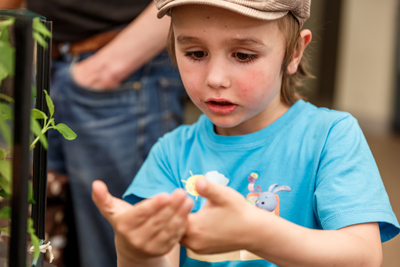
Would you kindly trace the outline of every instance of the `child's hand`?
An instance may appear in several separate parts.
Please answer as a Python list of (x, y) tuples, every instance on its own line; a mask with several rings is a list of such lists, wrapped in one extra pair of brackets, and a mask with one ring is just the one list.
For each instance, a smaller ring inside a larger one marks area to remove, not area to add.
[(129, 261), (138, 263), (145, 262), (169, 252), (181, 239), (186, 230), (187, 224), (187, 217), (192, 207), (192, 200), (188, 198), (183, 190), (179, 189), (175, 191), (172, 195), (162, 194), (150, 199), (143, 200), (135, 205), (131, 205), (123, 200), (114, 197), (109, 193), (106, 185), (100, 181), (95, 181), (92, 186), (93, 188), (92, 197), (99, 210), (112, 226), (115, 232), (115, 240), (117, 252), (119, 260)]
[(205, 179), (199, 179), (196, 183), (196, 191), (202, 196), (207, 198), (208, 200), (201, 211), (189, 215), (189, 223), (187, 231), (181, 242), (181, 244), (191, 249), (195, 252), (201, 254), (207, 254), (220, 253), (243, 249), (246, 249), (247, 244), (252, 242), (246, 235), (252, 216), (258, 212), (257, 208), (247, 203), (244, 197), (234, 190), (228, 187), (215, 184), (209, 182)]

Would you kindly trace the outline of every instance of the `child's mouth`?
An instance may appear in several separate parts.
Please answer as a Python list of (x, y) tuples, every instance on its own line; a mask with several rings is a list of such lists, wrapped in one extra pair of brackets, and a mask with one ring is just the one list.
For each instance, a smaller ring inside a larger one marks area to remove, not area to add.
[(213, 101), (207, 101), (206, 104), (208, 108), (212, 113), (221, 114), (229, 114), (233, 112), (234, 112), (237, 107), (237, 104), (232, 103), (228, 101), (217, 101), (211, 100)]

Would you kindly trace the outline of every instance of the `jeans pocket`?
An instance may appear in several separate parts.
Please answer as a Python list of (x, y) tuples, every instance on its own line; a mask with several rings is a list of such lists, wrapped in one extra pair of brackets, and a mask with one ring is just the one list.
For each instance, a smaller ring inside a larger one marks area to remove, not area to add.
[(164, 126), (164, 132), (171, 131), (183, 122), (184, 104), (187, 99), (187, 95), (182, 82), (179, 76), (173, 77), (164, 77), (159, 78), (158, 82), (160, 101), (162, 113), (162, 117)]
[(134, 105), (137, 101), (138, 96), (134, 85), (138, 82), (135, 80), (136, 76), (134, 74), (120, 84), (119, 86), (111, 89), (103, 90), (99, 90), (92, 88), (80, 85), (74, 78), (72, 74), (72, 69), (74, 66), (73, 62), (68, 68), (64, 70), (68, 73), (64, 73), (65, 77), (67, 78), (66, 85), (70, 90), (64, 90), (64, 93), (68, 95), (69, 98), (74, 99), (78, 102), (84, 105), (94, 107), (114, 107), (118, 105)]

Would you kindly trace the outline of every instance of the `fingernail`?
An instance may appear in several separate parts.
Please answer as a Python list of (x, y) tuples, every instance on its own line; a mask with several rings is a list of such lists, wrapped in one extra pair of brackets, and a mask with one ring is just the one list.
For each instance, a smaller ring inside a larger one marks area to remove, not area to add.
[(164, 205), (168, 202), (169, 198), (169, 196), (164, 194), (160, 195), (158, 197), (158, 202), (160, 205)]
[(206, 189), (207, 185), (207, 183), (205, 179), (198, 179), (195, 185), (196, 187), (196, 192), (198, 189), (202, 190)]
[(190, 211), (191, 211), (193, 204), (193, 200), (191, 198), (187, 198), (186, 200), (185, 198), (184, 208)]

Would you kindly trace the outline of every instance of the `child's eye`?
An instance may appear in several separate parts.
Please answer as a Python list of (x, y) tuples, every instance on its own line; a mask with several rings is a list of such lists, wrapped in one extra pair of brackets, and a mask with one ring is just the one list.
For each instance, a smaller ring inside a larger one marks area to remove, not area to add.
[(190, 58), (194, 60), (200, 60), (206, 56), (207, 56), (207, 53), (204, 51), (195, 51), (191, 52), (186, 52), (185, 56)]
[(253, 61), (257, 59), (258, 56), (255, 54), (249, 54), (237, 52), (235, 53), (233, 53), (233, 57), (236, 57), (240, 62), (244, 62), (248, 63)]

